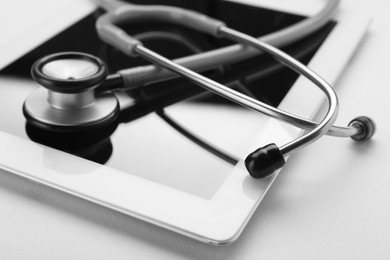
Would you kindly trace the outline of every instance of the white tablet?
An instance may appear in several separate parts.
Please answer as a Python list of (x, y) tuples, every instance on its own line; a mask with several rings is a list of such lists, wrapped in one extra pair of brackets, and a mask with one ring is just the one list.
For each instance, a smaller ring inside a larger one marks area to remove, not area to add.
[[(258, 147), (271, 143), (282, 145), (299, 135), (300, 131), (295, 128), (237, 106), (211, 98), (181, 102), (165, 108), (166, 113), (192, 133), (223, 153), (227, 153), (238, 159), (238, 163), (229, 162), (211, 153), (178, 132), (154, 113), (150, 113), (138, 119), (122, 123), (109, 140), (108, 150), (103, 163), (79, 157), (29, 140), (25, 127), (26, 122), (22, 110), (23, 101), (38, 86), (18, 68), (29, 60), (42, 52), (39, 43), (54, 36), (53, 24), (46, 21), (37, 21), (36, 27), (41, 35), (30, 47), (17, 41), (26, 33), (10, 38), (10, 42), (0, 42), (5, 48), (0, 50), (0, 56), (8, 57), (1, 66), (5, 68), (0, 75), (0, 174), (15, 174), (47, 186), (50, 193), (50, 189), (59, 190), (198, 240), (215, 245), (232, 243), (237, 239), (279, 173), (263, 179), (252, 179), (245, 168), (243, 161), (248, 154)], [(352, 56), (365, 32), (368, 20), (342, 11), (335, 19), (322, 43), (309, 60), (309, 66), (333, 85)], [(323, 103), (324, 95), (314, 86), (302, 78), (298, 78), (278, 101), (280, 108), (312, 119)], [(58, 24), (57, 33), (63, 32), (65, 24), (74, 29), (66, 29), (64, 34), (86, 29), (94, 7), (89, 2), (81, 12), (67, 6), (63, 8), (62, 17), (68, 17)], [(297, 16), (285, 5), (279, 18), (295, 20)], [(240, 4), (236, 10), (256, 10), (261, 8)], [(221, 2), (221, 8), (231, 8), (238, 4), (230, 2)], [(107, 46), (96, 47), (97, 52), (107, 51)], [(268, 88), (274, 87), (275, 81), (267, 79)], [(52, 41), (48, 40), (44, 49), (52, 48)], [(51, 26), (50, 30), (43, 33), (45, 26)], [(267, 9), (272, 9), (272, 3), (267, 2)], [(230, 17), (226, 12), (221, 12), (222, 16)], [(281, 12), (268, 10), (272, 14)], [(257, 5), (261, 5), (261, 1), (256, 1)]]

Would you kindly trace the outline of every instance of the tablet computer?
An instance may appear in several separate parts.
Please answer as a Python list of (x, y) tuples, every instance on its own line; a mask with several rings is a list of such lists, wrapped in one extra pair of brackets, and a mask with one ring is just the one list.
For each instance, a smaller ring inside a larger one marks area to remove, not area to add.
[[(262, 179), (252, 179), (248, 174), (243, 163), (246, 155), (259, 147), (269, 143), (283, 144), (301, 135), (300, 130), (264, 116), (203, 92), (198, 92), (182, 101), (161, 105), (168, 120), (150, 110), (142, 116), (124, 121), (107, 142), (82, 154), (69, 152), (30, 140), (22, 110), (23, 103), (30, 93), (39, 86), (29, 77), (29, 68), (36, 59), (44, 55), (59, 51), (84, 51), (101, 57), (108, 63), (111, 70), (146, 64), (142, 61), (130, 60), (98, 40), (94, 28), (94, 22), (101, 11), (86, 0), (79, 9), (70, 4), (62, 6), (58, 23), (47, 23), (59, 10), (38, 21), (27, 32), (20, 29), (20, 33), (1, 43), (4, 47), (0, 52), (4, 59), (0, 76), (0, 162), (1, 174), (15, 174), (46, 186), (48, 190), (55, 189), (140, 219), (206, 243), (217, 245), (232, 243), (237, 239), (280, 172)], [(324, 95), (316, 87), (270, 60), (255, 60), (255, 69), (242, 71), (233, 66), (232, 71), (239, 71), (237, 80), (225, 82), (282, 109), (296, 113), (303, 117), (313, 118), (324, 102)], [(368, 20), (346, 12), (341, 12), (319, 32), (293, 45), (286, 47), (286, 51), (299, 58), (330, 83), (334, 84), (352, 56), (364, 34)], [(269, 1), (263, 7), (260, 2), (248, 1), (244, 4), (231, 1), (214, 1), (211, 14), (231, 26), (259, 36), (300, 20), (306, 15), (285, 4), (280, 6)], [(179, 28), (171, 29), (158, 24), (151, 27), (140, 26), (128, 29), (140, 34), (144, 32), (172, 32), (194, 38), (200, 49), (206, 50), (231, 44), (193, 35)], [(161, 86), (147, 85), (141, 94), (162, 100), (176, 93), (176, 85), (184, 84), (181, 80), (165, 83), (169, 94), (160, 93)], [(202, 12), (211, 12), (207, 2), (177, 1), (181, 5)], [(119, 92), (117, 96), (122, 106), (126, 107), (130, 93)], [(181, 55), (181, 45), (166, 49), (168, 55)], [(31, 42), (21, 40), (33, 33), (36, 27), (37, 39)], [(150, 41), (152, 47), (166, 46), (158, 41)], [(273, 68), (271, 72), (263, 73), (264, 68)], [(213, 148), (213, 152), (206, 148), (204, 143)], [(249, 22), (260, 26), (247, 26)], [(226, 155), (234, 160), (226, 160)]]

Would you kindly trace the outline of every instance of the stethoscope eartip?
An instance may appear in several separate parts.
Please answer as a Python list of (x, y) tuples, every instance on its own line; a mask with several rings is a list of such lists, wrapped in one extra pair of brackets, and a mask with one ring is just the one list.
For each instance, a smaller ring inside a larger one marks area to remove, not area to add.
[(374, 121), (370, 118), (366, 116), (361, 116), (352, 120), (349, 124), (349, 126), (357, 128), (359, 130), (358, 134), (351, 136), (352, 139), (356, 141), (365, 141), (371, 139), (371, 138), (374, 134), (376, 130), (376, 126)]
[(273, 173), (277, 170), (281, 168), (285, 163), (285, 159), (278, 146), (274, 144), (270, 144), (256, 150), (247, 156), (245, 160), (245, 165), (248, 171), (253, 178), (262, 178), (267, 176)]

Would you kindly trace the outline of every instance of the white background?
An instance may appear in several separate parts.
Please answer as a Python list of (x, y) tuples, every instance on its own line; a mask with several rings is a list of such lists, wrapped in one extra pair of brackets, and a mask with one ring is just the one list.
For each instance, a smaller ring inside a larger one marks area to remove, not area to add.
[[(390, 203), (389, 142), (390, 125), (388, 113), (390, 92), (388, 84), (388, 70), (387, 61), (390, 57), (389, 11), (390, 2), (383, 0), (364, 1), (360, 0), (344, 0), (339, 10), (355, 10), (372, 16), (373, 20), (366, 38), (338, 83), (337, 89), (341, 105), (338, 125), (347, 124), (351, 118), (362, 114), (371, 116), (377, 121), (378, 130), (373, 140), (365, 144), (357, 144), (347, 139), (326, 137), (293, 157), (278, 178), (250, 222), (239, 240), (230, 246), (220, 247), (209, 246), (115, 212), (56, 191), (44, 192), (41, 186), (8, 174), (0, 173), (0, 259), (390, 259)], [(27, 9), (15, 4), (29, 1), (10, 1), (1, 3), (0, 15), (30, 11), (38, 6), (39, 0)], [(298, 4), (304, 8), (316, 2), (320, 6), (322, 1), (299, 0)], [(1, 47), (7, 44), (1, 41)]]

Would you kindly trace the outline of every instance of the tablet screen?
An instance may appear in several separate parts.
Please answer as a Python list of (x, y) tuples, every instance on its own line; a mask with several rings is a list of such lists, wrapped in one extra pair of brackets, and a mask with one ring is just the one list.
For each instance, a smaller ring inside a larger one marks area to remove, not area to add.
[[(81, 152), (65, 151), (108, 166), (205, 199), (210, 199), (222, 184), (238, 160), (245, 158), (248, 147), (261, 130), (265, 120), (263, 116), (208, 93), (182, 79), (176, 79), (165, 82), (142, 85), (135, 91), (121, 92), (116, 94), (123, 108), (135, 96), (141, 96), (155, 103), (140, 116), (126, 115), (124, 110), (125, 118), (111, 137), (98, 145), (87, 147)], [(98, 56), (107, 63), (111, 72), (128, 67), (147, 65), (146, 61), (127, 57), (99, 40), (95, 31), (94, 23), (102, 11), (98, 10), (16, 61), (1, 71), (0, 84), (0, 118), (1, 122), (0, 130), (28, 139), (29, 135), (26, 131), (26, 122), (22, 110), (23, 103), (30, 93), (39, 86), (29, 76), (31, 64), (39, 58), (48, 54), (63, 51), (80, 51)], [(269, 58), (261, 56), (238, 64), (228, 64), (204, 73), (226, 85), (274, 106), (278, 105), (295, 81), (298, 76)], [(169, 4), (179, 4), (185, 7), (200, 11), (224, 21), (231, 27), (255, 36), (261, 36), (294, 23), (304, 18), (296, 15), (223, 1), (170, 1)], [(222, 40), (217, 40), (202, 34), (193, 32), (179, 26), (152, 23), (123, 25), (129, 33), (143, 40), (146, 46), (170, 58), (175, 58), (228, 45), (233, 43)], [(333, 27), (335, 23), (329, 23), (322, 30), (291, 46), (287, 46), (285, 50), (305, 63), (309, 61)], [(180, 35), (179, 39), (171, 36)], [(148, 1), (152, 3), (161, 3), (156, 1)], [(247, 26), (249, 23), (257, 26)]]

